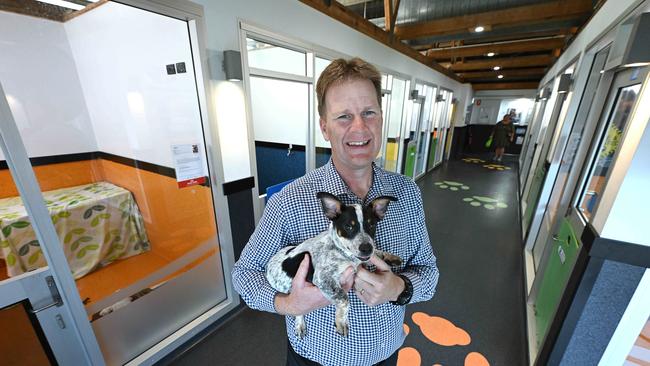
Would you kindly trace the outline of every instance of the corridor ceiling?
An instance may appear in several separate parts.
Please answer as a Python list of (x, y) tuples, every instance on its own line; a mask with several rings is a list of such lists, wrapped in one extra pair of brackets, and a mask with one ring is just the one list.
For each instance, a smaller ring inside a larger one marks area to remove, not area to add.
[(601, 7), (605, 0), (337, 0), (299, 0), (304, 3), (413, 58), (461, 82), (469, 82), (475, 90), (535, 89), (546, 72), (594, 13)]

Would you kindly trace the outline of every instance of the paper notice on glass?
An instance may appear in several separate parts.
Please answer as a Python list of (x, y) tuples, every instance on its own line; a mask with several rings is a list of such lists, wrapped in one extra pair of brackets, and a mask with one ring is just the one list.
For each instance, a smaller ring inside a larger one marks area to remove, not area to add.
[(177, 145), (172, 145), (173, 161), (174, 161), (176, 177), (179, 188), (183, 188), (191, 186), (205, 183), (207, 179), (203, 167), (202, 158), (203, 154), (199, 144), (181, 144)]

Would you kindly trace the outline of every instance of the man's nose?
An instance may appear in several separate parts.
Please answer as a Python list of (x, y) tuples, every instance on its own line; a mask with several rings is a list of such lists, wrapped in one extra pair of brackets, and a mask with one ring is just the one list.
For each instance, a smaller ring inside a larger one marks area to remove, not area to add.
[(366, 129), (366, 122), (360, 114), (357, 114), (352, 121), (351, 129), (361, 130)]

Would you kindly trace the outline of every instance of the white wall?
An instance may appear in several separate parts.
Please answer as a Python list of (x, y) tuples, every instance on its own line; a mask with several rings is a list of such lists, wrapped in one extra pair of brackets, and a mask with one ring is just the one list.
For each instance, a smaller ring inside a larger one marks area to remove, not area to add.
[[(72, 52), (69, 46), (64, 28), (62, 23), (0, 11), (0, 79), (29, 156), (34, 157), (96, 151), (97, 147), (89, 117), (76, 71)], [(0, 159), (4, 160), (4, 156), (0, 150)]]
[[(173, 167), (171, 148), (172, 144), (203, 142), (197, 95), (187, 26), (186, 22), (114, 3), (107, 3), (81, 16), (66, 22), (65, 26), (95, 133), (99, 150), (105, 152), (165, 166)], [(167, 75), (165, 65), (185, 61), (187, 73)]]
[[(204, 6), (207, 29), (208, 49), (219, 51), (228, 50), (240, 50), (238, 19), (283, 36), (330, 49), (351, 56), (359, 56), (380, 67), (404, 74), (451, 89), (459, 100), (459, 106), (464, 110), (471, 88), (469, 84), (462, 84), (441, 74), (418, 62), (295, 0), (281, 0), (271, 1), (265, 0), (225, 1), (217, 2), (204, 0), (195, 0)], [(253, 174), (249, 171), (241, 168), (249, 166), (249, 155), (239, 150), (236, 154), (222, 149), (226, 181), (240, 179)], [(248, 145), (247, 127), (245, 121), (217, 120), (223, 145), (225, 136), (241, 138), (239, 144)], [(212, 78), (223, 81), (224, 75), (218, 67), (212, 68)], [(217, 108), (228, 108), (226, 103), (216, 100)], [(463, 114), (457, 119), (462, 122)]]
[(500, 120), (499, 111), (501, 104), (502, 99), (486, 99), (475, 97), (475, 101), (480, 100), (480, 105), (474, 104), (472, 108), (472, 113), (471, 117), (470, 124), (483, 124), (494, 125)]

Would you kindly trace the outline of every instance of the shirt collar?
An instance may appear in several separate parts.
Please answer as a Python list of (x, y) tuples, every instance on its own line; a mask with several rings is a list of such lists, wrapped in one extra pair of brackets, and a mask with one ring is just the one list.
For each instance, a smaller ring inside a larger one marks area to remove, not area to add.
[[(347, 197), (351, 200), (356, 198), (356, 196), (345, 183), (336, 169), (331, 158), (324, 167), (325, 171), (323, 185), (324, 190), (336, 196), (343, 196)], [(395, 193), (393, 187), (387, 178), (387, 173), (373, 162), (372, 165), (373, 177), (373, 181), (364, 203), (369, 202), (378, 197), (383, 196), (391, 196), (395, 197)]]

